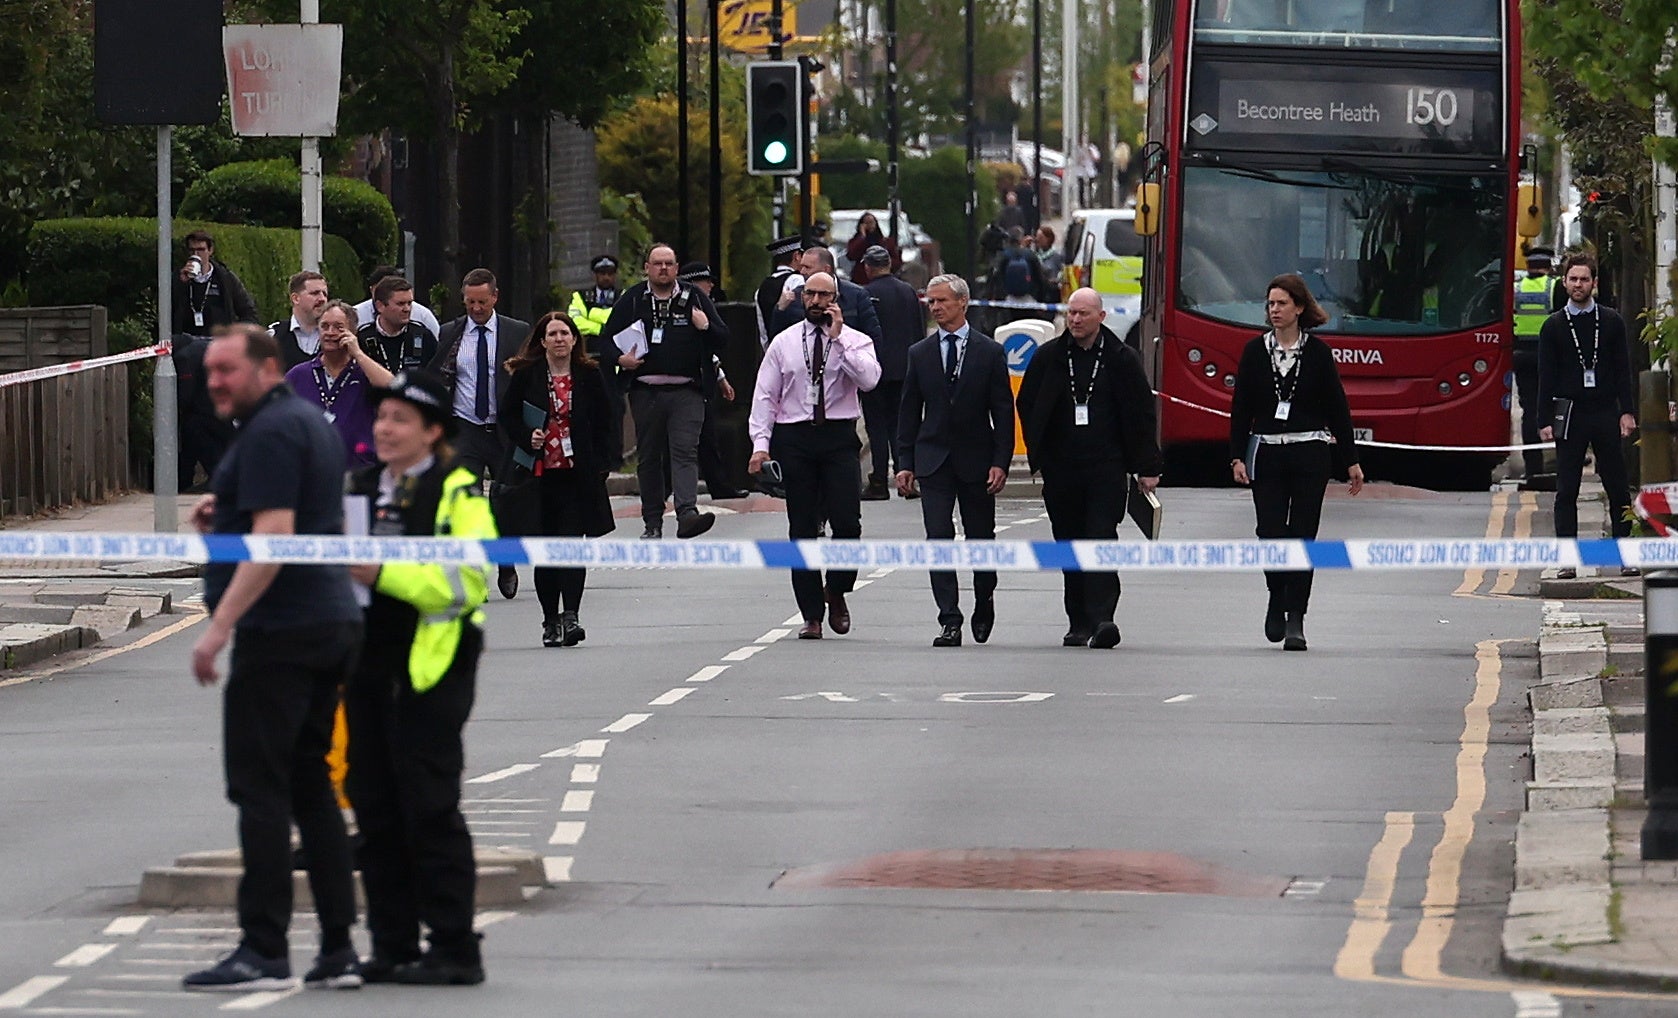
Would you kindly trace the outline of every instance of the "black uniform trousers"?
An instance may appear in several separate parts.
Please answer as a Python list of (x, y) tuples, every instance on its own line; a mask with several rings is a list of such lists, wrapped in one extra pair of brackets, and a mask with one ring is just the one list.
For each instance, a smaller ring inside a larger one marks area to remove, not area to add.
[[(590, 487), (577, 469), (544, 470), (537, 480), (539, 495), (540, 533), (544, 536), (580, 537), (585, 535), (583, 507), (589, 504)], [(582, 568), (543, 567), (534, 569), (536, 591), (546, 619), (557, 619), (563, 597), (564, 611), (579, 612), (586, 579), (586, 570)]]
[[(953, 540), (955, 536), (954, 514), (959, 506), (965, 536), (971, 540), (989, 540), (995, 537), (996, 500), (987, 490), (985, 480), (965, 481), (956, 478), (952, 467), (947, 464), (928, 475), (916, 475), (920, 489), (925, 533), (929, 540)], [(952, 571), (932, 571), (930, 575), (930, 583), (937, 607), (940, 626), (961, 625), (964, 618), (959, 606), (959, 588), (957, 574)], [(991, 600), (997, 587), (998, 579), (995, 571), (975, 571), (973, 584), (975, 604)]]
[[(1128, 482), (1121, 462), (1116, 459), (1067, 464), (1046, 464), (1042, 469), (1044, 503), (1054, 540), (1115, 540), (1125, 510)], [(1101, 623), (1114, 621), (1122, 587), (1117, 572), (1063, 571), (1063, 600), (1071, 631), (1088, 635)]]
[[(1517, 343), (1513, 351), (1513, 370), (1517, 395), (1521, 411), (1521, 441), (1524, 446), (1540, 443), (1539, 430), (1551, 422), (1541, 419), (1538, 407), (1538, 382), (1539, 364), (1537, 346)], [(1529, 479), (1544, 472), (1544, 449), (1523, 449), (1522, 456), (1525, 476)]]
[[(1251, 488), (1257, 520), (1256, 535), (1260, 538), (1315, 539), (1318, 533), (1325, 494), (1331, 471), (1331, 451), (1327, 441), (1310, 441), (1290, 444), (1261, 444), (1258, 448)], [(1302, 615), (1307, 611), (1314, 573), (1310, 570), (1298, 571), (1267, 570), (1265, 575), (1270, 597), (1281, 600), (1286, 613)]]
[(860, 394), (860, 401), (870, 449), (871, 465), (869, 481), (885, 483), (888, 477), (899, 469), (895, 431), (902, 399), (903, 381), (882, 381), (872, 390)]
[(462, 732), (474, 701), (476, 675), (483, 639), (478, 627), (465, 625), (454, 662), (442, 680), (425, 693), (415, 693), (409, 680), (407, 648), (376, 648), (381, 657), (375, 668), (359, 670), (346, 692), (346, 712), (350, 733), (346, 787), (363, 837), (359, 857), (374, 955), (397, 964), (420, 957), (420, 923), (428, 929), (431, 949), (442, 961), (463, 964), (480, 964), (479, 940), (473, 930), (476, 871), (471, 837), (459, 806), (464, 758)]
[(243, 872), (237, 889), (237, 908), (244, 944), (266, 958), (286, 958), (293, 900), (291, 827), (294, 820), (301, 835), (310, 886), (322, 932), (323, 951), (348, 945), (348, 932), (355, 920), (355, 901), (350, 849), (343, 818), (332, 789), (326, 761), (340, 689), (356, 664), (361, 642), (361, 622), (270, 629), (240, 629), (236, 632), (224, 698), (224, 763), (228, 798), (238, 809)]
[(1592, 406), (1575, 402), (1567, 439), (1557, 439), (1557, 487), (1554, 508), (1556, 536), (1578, 537), (1578, 517), (1577, 502), (1587, 450), (1594, 453), (1596, 471), (1609, 501), (1612, 532), (1615, 537), (1630, 537), (1630, 522), (1625, 518), (1630, 506), (1627, 471), (1619, 425), (1620, 412), (1612, 402)]
[[(860, 471), (860, 444), (854, 418), (817, 423), (776, 423), (771, 434), (770, 455), (781, 465), (787, 494), (788, 536), (793, 539), (816, 539), (824, 516), (829, 521), (831, 538), (852, 539), (861, 537)], [(806, 621), (822, 621), (825, 610), (824, 589), (841, 595), (854, 589), (855, 570), (829, 571), (825, 578), (816, 570), (791, 570), (791, 581), (800, 613)]]
[(457, 417), (454, 422), (455, 433), (448, 443), (454, 447), (455, 456), (460, 465), (481, 477), (493, 477), (497, 471), (505, 468), (508, 451), (507, 441), (499, 426), (492, 424), (475, 424)]

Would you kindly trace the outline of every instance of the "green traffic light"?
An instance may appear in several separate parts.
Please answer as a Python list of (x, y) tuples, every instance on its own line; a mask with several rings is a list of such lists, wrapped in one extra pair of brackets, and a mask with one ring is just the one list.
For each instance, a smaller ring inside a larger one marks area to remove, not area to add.
[(778, 165), (786, 162), (789, 155), (789, 148), (784, 142), (776, 140), (766, 145), (763, 151), (763, 156), (768, 163)]

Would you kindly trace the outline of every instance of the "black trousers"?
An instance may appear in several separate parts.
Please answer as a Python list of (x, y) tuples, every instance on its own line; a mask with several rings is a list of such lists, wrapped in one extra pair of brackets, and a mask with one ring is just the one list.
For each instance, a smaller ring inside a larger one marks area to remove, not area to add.
[(903, 382), (881, 380), (873, 390), (859, 394), (870, 449), (871, 465), (869, 476), (871, 482), (885, 483), (890, 475), (898, 471), (896, 435), (899, 410), (902, 399)]
[(230, 426), (212, 416), (193, 414), (180, 417), (179, 452), (177, 460), (178, 476), (178, 490), (184, 492), (193, 485), (198, 464), (203, 464), (206, 478), (213, 476), (216, 467), (231, 441), (233, 432)]
[[(1318, 533), (1325, 494), (1331, 471), (1331, 452), (1327, 442), (1316, 441), (1282, 445), (1259, 445), (1251, 489), (1257, 519), (1256, 534), (1259, 538), (1314, 539)], [(1271, 597), (1281, 599), (1286, 613), (1303, 615), (1307, 611), (1314, 573), (1310, 571), (1270, 571), (1264, 573)]]
[(223, 735), (227, 797), (238, 809), (243, 872), (237, 891), (237, 909), (245, 946), (270, 959), (287, 956), (287, 932), (293, 905), (291, 828), (294, 820), (301, 835), (309, 881), (324, 941), (346, 940), (356, 916), (351, 855), (343, 819), (332, 789), (326, 762), (341, 685), (349, 678), (360, 651), (362, 623), (354, 621), (329, 625), (272, 629), (241, 629), (236, 632), (224, 698)]
[[(1538, 407), (1538, 354), (1536, 346), (1528, 347), (1517, 344), (1513, 353), (1513, 369), (1517, 395), (1521, 409), (1521, 444), (1531, 445), (1540, 442), (1539, 428), (1549, 425), (1549, 421), (1540, 419)], [(1530, 478), (1544, 472), (1544, 449), (1523, 450), (1522, 457), (1526, 477)]]
[(461, 465), (484, 477), (488, 477), (503, 469), (505, 460), (509, 453), (507, 442), (497, 429), (467, 422), (457, 418), (455, 422), (456, 432), (451, 442)]
[[(539, 491), (540, 533), (545, 536), (585, 536), (584, 506), (589, 505), (590, 486), (576, 469), (546, 470), (537, 480)], [(586, 570), (582, 568), (537, 567), (534, 571), (536, 591), (546, 620), (558, 618), (562, 598), (565, 611), (579, 612), (586, 579)]]
[(472, 708), (482, 633), (467, 624), (450, 671), (433, 689), (416, 694), (408, 677), (406, 647), (362, 664), (347, 690), (346, 705), (349, 733), (347, 790), (363, 837), (359, 858), (374, 954), (398, 962), (419, 957), (420, 923), (428, 929), (431, 949), (445, 960), (467, 964), (479, 962), (478, 940), (473, 930), (476, 873), (471, 837), (459, 806), (464, 760), (462, 731)]
[(1575, 403), (1568, 438), (1557, 441), (1557, 487), (1554, 508), (1556, 536), (1578, 537), (1578, 517), (1577, 502), (1587, 450), (1594, 454), (1596, 471), (1609, 501), (1612, 534), (1616, 537), (1630, 536), (1630, 523), (1625, 518), (1630, 505), (1627, 470), (1619, 427), (1619, 411), (1612, 403), (1593, 407)]
[[(922, 497), (923, 522), (927, 539), (947, 540), (955, 538), (954, 513), (959, 509), (966, 538), (976, 540), (989, 540), (995, 537), (996, 499), (986, 491), (986, 481), (966, 481), (956, 478), (954, 468), (947, 464), (928, 475), (917, 475)], [(960, 625), (964, 618), (959, 606), (959, 587), (956, 573), (952, 571), (935, 571), (930, 573), (930, 583), (937, 608), (939, 625)], [(999, 580), (995, 571), (976, 571), (973, 583), (975, 604), (992, 599)]]
[[(1042, 469), (1044, 501), (1054, 540), (1114, 540), (1124, 513), (1128, 484), (1121, 462), (1114, 460), (1087, 463), (1047, 465)], [(1122, 587), (1117, 572), (1063, 571), (1063, 600), (1071, 631), (1089, 635), (1099, 623), (1114, 621)]]
[[(860, 471), (860, 444), (854, 419), (822, 423), (776, 424), (771, 434), (770, 455), (780, 463), (787, 492), (786, 503), (789, 539), (815, 539), (824, 516), (829, 521), (831, 538), (852, 539), (861, 537)], [(791, 570), (791, 582), (800, 612), (805, 621), (822, 621), (825, 610), (824, 589), (838, 594), (849, 593), (854, 587), (856, 571), (829, 571), (825, 578), (816, 570)]]

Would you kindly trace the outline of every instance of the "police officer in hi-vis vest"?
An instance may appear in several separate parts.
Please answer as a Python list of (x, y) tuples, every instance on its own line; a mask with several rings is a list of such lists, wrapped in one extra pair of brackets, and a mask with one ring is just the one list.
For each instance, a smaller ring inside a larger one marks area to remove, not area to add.
[[(1531, 446), (1539, 442), (1539, 431), (1544, 425), (1538, 405), (1538, 375), (1539, 367), (1538, 340), (1541, 327), (1552, 311), (1552, 281), (1550, 276), (1553, 254), (1548, 247), (1532, 247), (1526, 253), (1527, 268), (1525, 277), (1517, 281), (1515, 286), (1513, 324), (1513, 368), (1521, 415), (1521, 444)], [(1523, 449), (1524, 476), (1529, 483), (1536, 476), (1545, 472), (1543, 448)]]

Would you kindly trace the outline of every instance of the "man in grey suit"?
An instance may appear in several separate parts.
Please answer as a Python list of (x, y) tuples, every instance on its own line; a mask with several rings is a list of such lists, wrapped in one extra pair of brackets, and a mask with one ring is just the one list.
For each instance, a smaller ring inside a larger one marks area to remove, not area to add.
[[(499, 294), (496, 278), (489, 269), (475, 268), (464, 275), (461, 292), (466, 314), (444, 325), (438, 338), (438, 354), (429, 367), (443, 377), (449, 389), (456, 429), (453, 442), (460, 463), (486, 477), (502, 470), (510, 452), (495, 420), (500, 396), (509, 377), (501, 366), (518, 352), (530, 334), (530, 324), (495, 312)], [(517, 572), (511, 565), (500, 567), (498, 587), (505, 598), (515, 597), (518, 587)]]
[[(899, 492), (906, 495), (919, 483), (926, 536), (936, 541), (955, 538), (954, 513), (958, 506), (968, 539), (987, 540), (995, 537), (996, 496), (1005, 484), (1015, 442), (1015, 418), (1006, 355), (1000, 343), (970, 327), (966, 317), (970, 288), (958, 275), (940, 275), (929, 281), (926, 298), (938, 331), (911, 346), (898, 422)], [(932, 641), (934, 647), (960, 647), (962, 638), (958, 583), (954, 571), (929, 574), (942, 632)], [(976, 642), (987, 642), (995, 621), (996, 572), (975, 572), (972, 630)]]

